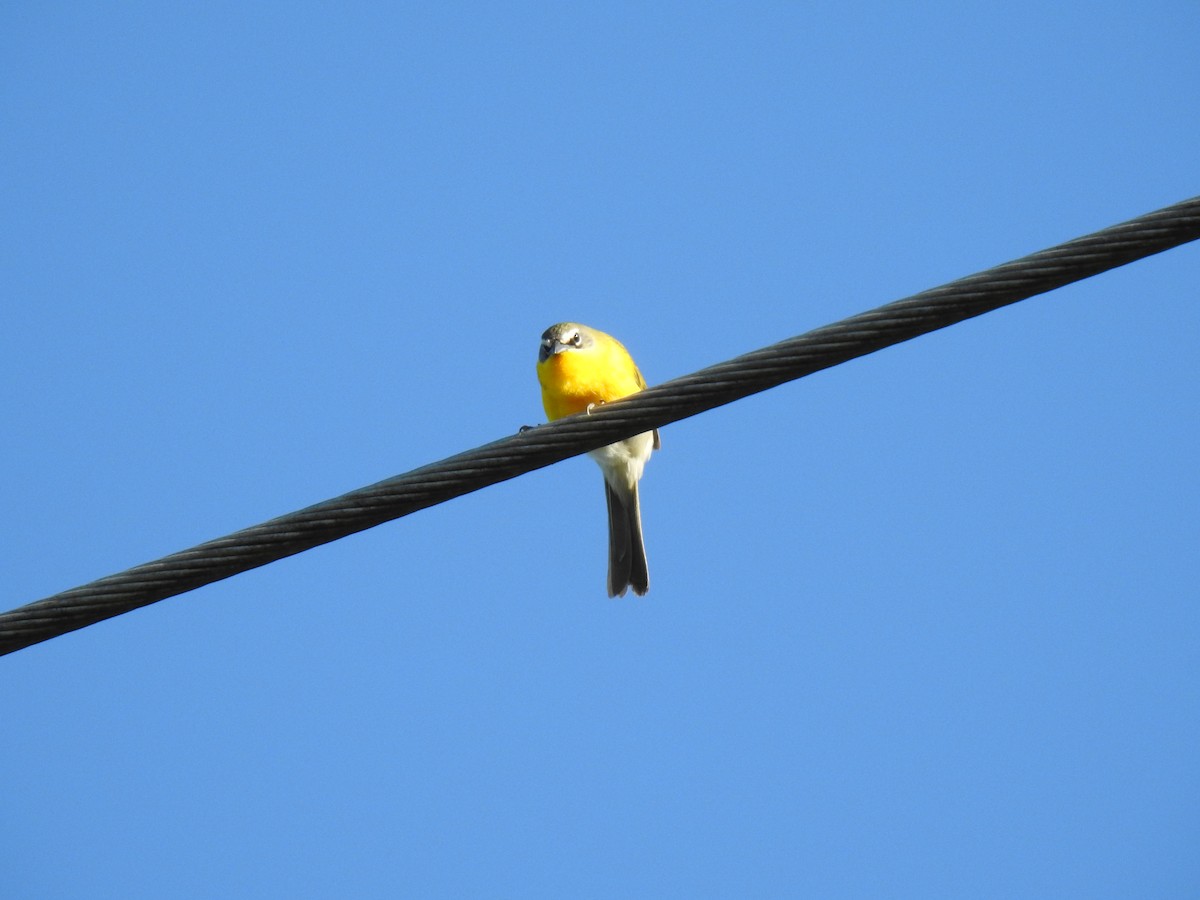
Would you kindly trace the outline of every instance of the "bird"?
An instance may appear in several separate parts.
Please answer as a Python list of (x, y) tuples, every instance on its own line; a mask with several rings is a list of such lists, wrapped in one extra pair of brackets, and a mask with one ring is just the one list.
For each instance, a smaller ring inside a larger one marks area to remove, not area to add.
[[(550, 422), (571, 414), (590, 411), (592, 407), (642, 391), (647, 385), (630, 354), (620, 342), (604, 332), (577, 323), (565, 322), (550, 326), (542, 335), (539, 347), (537, 369), (544, 409)], [(609, 527), (609, 559), (607, 587), (609, 597), (622, 597), (630, 587), (638, 597), (646, 594), (650, 585), (642, 529), (638, 483), (652, 451), (661, 447), (658, 429), (588, 452), (603, 471)]]

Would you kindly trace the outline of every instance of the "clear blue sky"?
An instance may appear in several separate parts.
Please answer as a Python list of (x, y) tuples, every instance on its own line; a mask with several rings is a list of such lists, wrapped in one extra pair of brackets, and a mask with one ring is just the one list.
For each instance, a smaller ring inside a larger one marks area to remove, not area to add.
[[(1192, 245), (669, 427), (642, 485), (652, 589), (644, 600), (605, 598), (605, 508), (598, 469), (581, 458), (0, 659), (3, 881), (9, 897), (425, 896), (1195, 897), (1200, 889), (1200, 302), (1200, 248)], [(495, 439), (542, 419), (534, 370), (537, 337), (552, 322), (577, 319), (620, 337), (653, 383), (1200, 193), (1200, 9), (1194, 3), (814, 4), (114, 4), (42, 2), (0, 9), (0, 357), (4, 407), (2, 605), (10, 608)]]

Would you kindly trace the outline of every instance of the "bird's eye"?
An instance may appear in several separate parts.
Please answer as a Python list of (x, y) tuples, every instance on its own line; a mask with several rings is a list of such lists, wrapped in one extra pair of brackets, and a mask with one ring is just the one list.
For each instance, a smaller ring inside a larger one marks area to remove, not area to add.
[(581, 333), (577, 332), (573, 334), (570, 343), (577, 347), (579, 347), (582, 343), (582, 338)]

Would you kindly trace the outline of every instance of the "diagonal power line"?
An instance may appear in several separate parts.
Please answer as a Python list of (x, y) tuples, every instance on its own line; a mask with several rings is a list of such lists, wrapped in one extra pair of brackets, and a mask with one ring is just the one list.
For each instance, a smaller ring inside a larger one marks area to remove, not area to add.
[(651, 388), (635, 396), (490, 443), (381, 482), (0, 614), (0, 656), (295, 554), (650, 429), (660, 427), (812, 373), (1200, 238), (1200, 201), (1197, 197), (840, 321)]

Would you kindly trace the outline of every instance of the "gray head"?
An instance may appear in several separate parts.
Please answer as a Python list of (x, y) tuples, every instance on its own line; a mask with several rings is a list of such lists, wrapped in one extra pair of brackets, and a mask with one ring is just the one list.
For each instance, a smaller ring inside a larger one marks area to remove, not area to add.
[(539, 363), (544, 362), (552, 356), (562, 352), (589, 348), (595, 344), (595, 333), (587, 327), (576, 323), (567, 322), (553, 325), (542, 334), (539, 349), (538, 359)]

